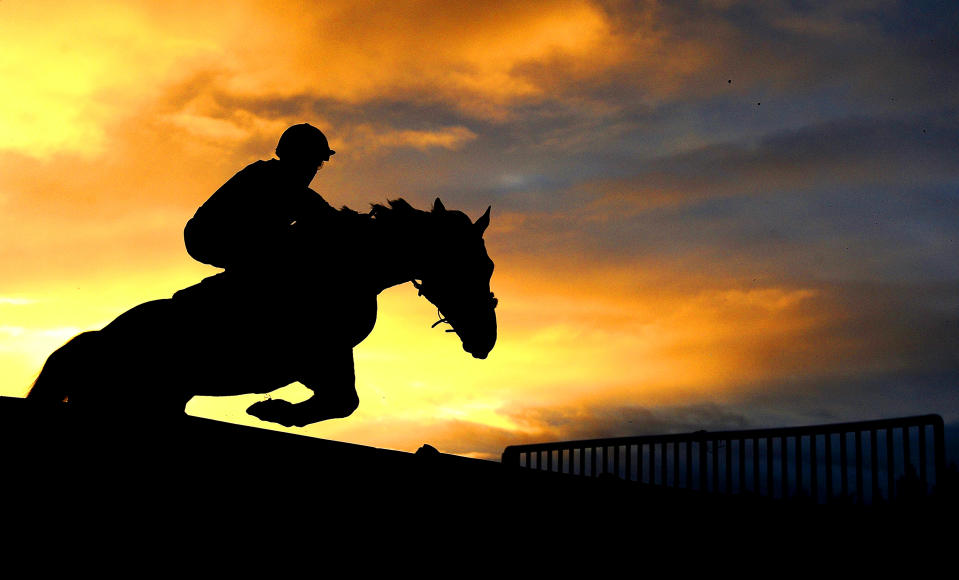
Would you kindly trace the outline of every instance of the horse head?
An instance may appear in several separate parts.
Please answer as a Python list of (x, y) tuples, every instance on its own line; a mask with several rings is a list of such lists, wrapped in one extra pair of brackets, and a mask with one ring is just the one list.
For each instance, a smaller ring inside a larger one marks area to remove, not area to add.
[(446, 209), (437, 197), (429, 217), (427, 257), (419, 280), (412, 281), (419, 292), (438, 308), (442, 319), (435, 324), (448, 323), (461, 340), (464, 350), (479, 359), (484, 359), (495, 345), (497, 334), (495, 310), (498, 301), (490, 290), (490, 281), (495, 265), (486, 252), (483, 235), (490, 222), (490, 208), (474, 223), (463, 212)]

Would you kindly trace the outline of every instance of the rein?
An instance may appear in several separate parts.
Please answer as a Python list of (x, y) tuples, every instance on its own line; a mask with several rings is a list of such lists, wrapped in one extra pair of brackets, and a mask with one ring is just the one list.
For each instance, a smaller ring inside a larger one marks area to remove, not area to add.
[[(434, 328), (440, 324), (444, 323), (450, 325), (451, 329), (445, 329), (446, 333), (455, 332), (448, 318), (444, 317), (443, 316), (438, 306), (437, 309), (437, 315), (439, 319), (430, 326)], [(424, 290), (422, 281), (418, 282), (416, 279), (410, 280), (418, 292), (418, 296), (425, 296), (431, 303), (435, 304), (426, 293)]]
[[(436, 299), (436, 293), (428, 292), (424, 287), (426, 283), (414, 279), (410, 281), (418, 291), (418, 295), (426, 298), (435, 305), (437, 304)], [(443, 323), (450, 325), (452, 328), (452, 323), (450, 322), (448, 317), (443, 316), (439, 307), (437, 305), (437, 315), (439, 319), (430, 326), (433, 328)], [(498, 306), (498, 301), (493, 292), (489, 292), (489, 299), (493, 310)], [(454, 328), (445, 329), (445, 332), (455, 332)]]

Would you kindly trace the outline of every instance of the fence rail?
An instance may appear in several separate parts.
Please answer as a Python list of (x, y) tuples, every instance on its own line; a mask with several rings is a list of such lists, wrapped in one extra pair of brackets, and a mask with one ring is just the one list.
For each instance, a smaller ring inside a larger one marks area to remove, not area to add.
[(590, 477), (607, 475), (647, 484), (726, 494), (749, 493), (775, 498), (806, 496), (820, 503), (845, 499), (867, 504), (890, 500), (929, 495), (945, 468), (943, 419), (936, 414), (910, 417), (813, 426), (627, 437), (508, 446), (501, 457), (504, 465)]

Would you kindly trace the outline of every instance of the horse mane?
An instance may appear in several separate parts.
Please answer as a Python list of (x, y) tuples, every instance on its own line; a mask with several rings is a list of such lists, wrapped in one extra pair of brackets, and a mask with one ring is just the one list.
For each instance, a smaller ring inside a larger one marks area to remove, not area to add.
[[(419, 210), (415, 208), (402, 198), (388, 199), (386, 204), (371, 204), (369, 213), (361, 213), (345, 205), (339, 208), (336, 212), (337, 219), (333, 223), (326, 226), (329, 232), (331, 228), (343, 239), (350, 239), (349, 243), (359, 247), (368, 244), (390, 232), (404, 230), (409, 232), (422, 231), (424, 223), (423, 218), (429, 216), (430, 212)], [(379, 232), (373, 235), (373, 231)]]
[(386, 205), (380, 204), (372, 204), (369, 216), (375, 220), (398, 218), (414, 219), (430, 216), (435, 216), (443, 219), (442, 223), (455, 223), (459, 225), (467, 225), (473, 223), (466, 214), (457, 210), (449, 210), (440, 206), (438, 210), (435, 205), (429, 210), (420, 210), (415, 208), (403, 198), (389, 199)]
[(470, 231), (467, 226), (473, 223), (465, 213), (435, 205), (428, 210), (421, 210), (414, 207), (403, 198), (387, 199), (385, 204), (377, 203), (371, 204), (369, 213), (360, 213), (344, 205), (338, 212), (342, 219), (340, 223), (343, 234), (354, 239), (366, 238), (365, 242), (369, 242), (370, 226), (377, 231), (376, 237), (388, 236), (400, 233), (405, 236), (449, 235), (454, 231)]
[(416, 209), (403, 198), (387, 199), (387, 205), (379, 204), (371, 204), (371, 210), (369, 214), (372, 218), (377, 219), (401, 216), (407, 217), (418, 214), (425, 214), (425, 211)]

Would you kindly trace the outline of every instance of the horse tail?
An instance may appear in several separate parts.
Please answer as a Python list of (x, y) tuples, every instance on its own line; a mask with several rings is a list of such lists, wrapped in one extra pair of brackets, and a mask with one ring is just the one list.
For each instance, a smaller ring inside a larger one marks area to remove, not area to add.
[(68, 401), (74, 388), (78, 383), (82, 383), (82, 369), (89, 363), (88, 358), (90, 353), (89, 346), (96, 335), (96, 331), (89, 331), (77, 335), (50, 355), (45, 363), (27, 395), (27, 399), (42, 403), (60, 403)]

